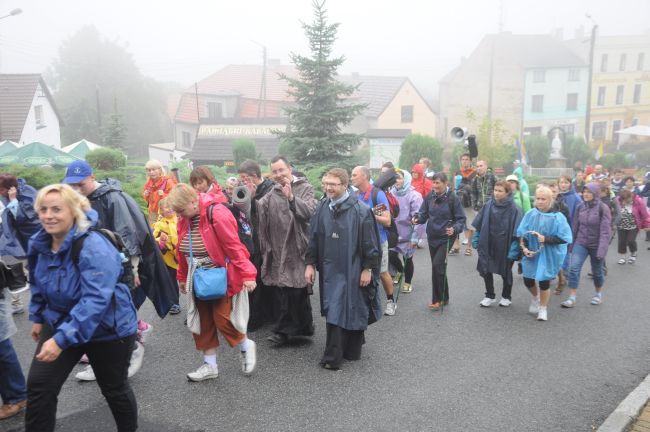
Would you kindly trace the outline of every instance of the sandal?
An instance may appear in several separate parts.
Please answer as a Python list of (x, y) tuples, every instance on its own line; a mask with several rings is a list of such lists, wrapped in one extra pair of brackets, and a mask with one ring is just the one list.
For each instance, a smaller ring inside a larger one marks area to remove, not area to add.
[(471, 248), (467, 248), (465, 251), (464, 255), (467, 256), (472, 256), (472, 250)]
[(436, 311), (440, 309), (440, 302), (435, 302), (437, 303), (433, 303), (429, 304), (428, 308), (433, 311)]
[(459, 248), (451, 248), (448, 253), (448, 255), (455, 255), (459, 254)]

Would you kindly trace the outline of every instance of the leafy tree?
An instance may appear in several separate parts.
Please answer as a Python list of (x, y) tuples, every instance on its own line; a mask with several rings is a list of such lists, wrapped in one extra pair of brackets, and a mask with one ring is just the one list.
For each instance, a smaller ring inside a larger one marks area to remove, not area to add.
[(102, 130), (102, 141), (105, 146), (117, 149), (122, 149), (127, 135), (127, 129), (123, 122), (122, 116), (117, 110), (117, 101), (115, 101), (114, 111), (110, 118), (108, 125)]
[(281, 78), (287, 81), (289, 88), (288, 93), (295, 101), (295, 105), (285, 109), (289, 118), (287, 130), (283, 132), (276, 130), (276, 134), (290, 146), (292, 159), (303, 161), (319, 161), (338, 158), (347, 155), (360, 142), (361, 136), (357, 134), (343, 133), (341, 128), (349, 123), (365, 109), (366, 105), (350, 103), (348, 99), (358, 87), (339, 82), (336, 78), (338, 68), (345, 60), (344, 56), (332, 58), (332, 51), (339, 24), (328, 24), (324, 2), (315, 1), (313, 2), (314, 20), (311, 24), (301, 23), (308, 39), (311, 55), (307, 57), (292, 53), (290, 57), (299, 73), (299, 78), (292, 78), (280, 73)]
[(415, 134), (410, 134), (402, 143), (399, 161), (399, 166), (404, 169), (410, 170), (412, 166), (424, 157), (429, 158), (432, 162), (432, 168), (436, 171), (442, 171), (442, 147), (438, 140), (427, 135)]
[(551, 143), (547, 136), (531, 136), (526, 138), (525, 143), (530, 165), (539, 168), (547, 166), (550, 157), (551, 147)]
[(568, 159), (568, 166), (573, 167), (577, 161), (581, 161), (585, 162), (589, 160), (593, 157), (593, 152), (585, 142), (583, 138), (579, 137), (569, 136), (563, 146), (562, 155)]
[(255, 143), (252, 139), (241, 138), (233, 141), (232, 147), (233, 155), (236, 167), (239, 167), (241, 163), (248, 159), (256, 160), (257, 156)]
[(108, 148), (100, 148), (87, 153), (85, 159), (91, 167), (97, 170), (113, 170), (124, 167), (126, 164), (126, 156), (119, 150)]
[(596, 162), (611, 170), (618, 168), (628, 168), (632, 167), (632, 160), (627, 157), (626, 153), (622, 152), (614, 152), (616, 153), (605, 154)]
[(61, 44), (58, 57), (44, 77), (53, 91), (53, 96), (63, 118), (62, 138), (63, 142), (73, 142), (83, 138), (98, 142), (103, 138), (102, 127), (112, 122), (113, 103), (116, 98), (121, 104), (121, 112), (123, 124), (130, 132), (122, 144), (132, 156), (143, 156), (147, 154), (147, 144), (170, 140), (172, 136), (170, 123), (166, 113), (166, 89), (165, 85), (143, 76), (137, 67), (131, 55), (123, 44), (103, 38), (95, 27), (84, 27)]
[[(489, 167), (498, 168), (503, 168), (506, 172), (510, 172), (513, 162), (517, 157), (517, 150), (514, 145), (515, 138), (509, 135), (507, 130), (503, 126), (503, 121), (496, 119), (491, 121), (486, 117), (479, 120), (472, 110), (468, 110), (466, 116), (468, 123), (472, 128), (469, 132), (475, 131), (477, 141), (478, 153), (478, 159), (487, 161)], [(459, 155), (456, 155), (456, 161), (451, 161), (457, 165)], [(461, 153), (468, 152), (465, 148)]]

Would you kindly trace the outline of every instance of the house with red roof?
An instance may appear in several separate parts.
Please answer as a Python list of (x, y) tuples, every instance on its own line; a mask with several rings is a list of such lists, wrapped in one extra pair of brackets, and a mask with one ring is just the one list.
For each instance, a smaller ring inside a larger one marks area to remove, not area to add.
[[(260, 65), (229, 65), (200, 81), (179, 96), (170, 99), (168, 111), (173, 123), (176, 149), (189, 152), (188, 157), (196, 164), (233, 165), (232, 142), (239, 138), (249, 138), (255, 140), (258, 153), (267, 160), (278, 153), (279, 142), (272, 130), (286, 128), (287, 120), (284, 108), (293, 104), (293, 99), (287, 94), (288, 86), (285, 80), (280, 79), (280, 73), (292, 77), (299, 77), (294, 67), (271, 61), (265, 69)], [(381, 138), (385, 129), (393, 143), (397, 134), (404, 137), (410, 133), (423, 133), (435, 136), (437, 129), (437, 116), (409, 79), (405, 77), (360, 76), (355, 75), (338, 77), (341, 81), (360, 86), (350, 99), (367, 105), (366, 110), (347, 127), (346, 131), (365, 134), (371, 129), (373, 139)]]
[(48, 88), (40, 74), (0, 74), (0, 141), (9, 140), (21, 145), (38, 142), (57, 148), (61, 148), (60, 127), (63, 123), (50, 92)]

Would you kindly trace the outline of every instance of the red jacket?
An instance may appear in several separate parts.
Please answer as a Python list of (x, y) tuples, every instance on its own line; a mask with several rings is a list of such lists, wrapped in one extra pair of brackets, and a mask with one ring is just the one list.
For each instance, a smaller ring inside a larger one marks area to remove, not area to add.
[[(244, 281), (256, 281), (257, 270), (249, 259), (249, 253), (239, 239), (237, 228), (237, 223), (229, 209), (222, 205), (215, 205), (212, 210), (213, 220), (212, 227), (208, 221), (206, 211), (208, 205), (221, 202), (215, 195), (199, 193), (199, 208), (200, 212), (199, 229), (202, 239), (210, 257), (217, 267), (226, 267), (226, 256), (229, 260), (228, 267), (228, 281), (227, 296), (231, 297), (242, 290)], [(177, 248), (177, 260), (179, 264), (177, 272), (177, 281), (186, 282), (188, 267), (186, 258)], [(185, 218), (179, 218), (177, 226), (178, 232), (178, 244), (180, 244), (189, 231), (189, 220)]]
[(423, 166), (418, 163), (413, 165), (411, 172), (414, 173), (418, 173), (418, 179), (413, 178), (411, 182), (411, 186), (418, 192), (422, 195), (423, 199), (431, 192), (432, 188), (432, 181), (424, 177), (424, 170)]

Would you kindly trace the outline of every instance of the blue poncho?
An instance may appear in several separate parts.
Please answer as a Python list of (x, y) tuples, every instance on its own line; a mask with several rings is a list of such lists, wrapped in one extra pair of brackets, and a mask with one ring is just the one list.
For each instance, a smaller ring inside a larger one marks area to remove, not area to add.
[[(567, 253), (567, 244), (572, 243), (572, 236), (571, 229), (564, 216), (558, 212), (552, 212), (544, 213), (534, 208), (525, 214), (517, 230), (517, 236), (520, 237), (528, 231), (536, 231), (545, 236), (551, 236), (556, 237), (564, 241), (564, 244), (546, 244), (540, 253), (530, 258), (524, 256), (522, 260), (523, 276), (527, 278), (539, 281), (551, 280), (555, 278), (559, 271)], [(527, 236), (529, 250), (536, 250), (540, 247), (536, 236)]]

